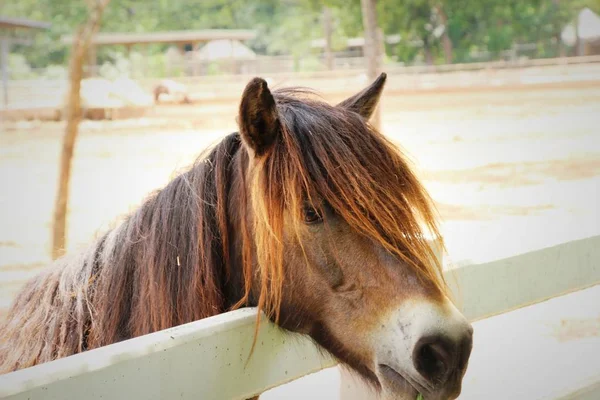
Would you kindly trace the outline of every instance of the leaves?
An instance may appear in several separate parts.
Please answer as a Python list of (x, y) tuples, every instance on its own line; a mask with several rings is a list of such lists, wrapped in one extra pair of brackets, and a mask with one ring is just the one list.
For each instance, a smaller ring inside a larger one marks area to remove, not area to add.
[[(433, 58), (440, 61), (443, 57), (443, 35), (448, 34), (455, 61), (462, 62), (469, 61), (473, 52), (482, 51), (497, 53), (511, 48), (514, 43), (548, 43), (559, 36), (562, 29), (584, 6), (600, 13), (600, 0), (402, 0), (377, 0), (379, 23), (386, 35), (401, 35), (401, 43), (388, 45), (387, 52), (409, 63), (419, 55), (423, 56), (423, 45)], [(227, 29), (256, 29), (260, 35), (249, 44), (258, 51), (273, 54), (289, 54), (303, 58), (311, 52), (310, 40), (323, 37), (322, 6), (331, 8), (335, 44), (344, 43), (345, 38), (363, 35), (360, 0), (183, 0), (179, 1), (161, 0), (112, 0), (106, 9), (101, 30), (109, 32), (145, 32), (218, 28)], [(52, 29), (38, 35), (36, 45), (27, 51), (14, 50), (24, 54), (32, 66), (44, 67), (50, 64), (65, 64), (68, 50), (60, 41), (61, 35), (73, 32), (87, 17), (86, 3), (105, 0), (21, 0), (0, 2), (0, 15), (52, 21)], [(99, 51), (99, 61), (115, 58), (114, 53), (124, 51), (116, 47)], [(152, 54), (165, 50), (163, 45), (151, 47)]]

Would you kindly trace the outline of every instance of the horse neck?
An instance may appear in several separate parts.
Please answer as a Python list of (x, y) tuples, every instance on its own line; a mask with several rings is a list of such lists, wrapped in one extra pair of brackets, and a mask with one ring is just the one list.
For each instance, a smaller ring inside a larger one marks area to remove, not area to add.
[(241, 205), (245, 196), (244, 176), (247, 157), (239, 142), (239, 137), (230, 135), (223, 140), (209, 155), (190, 170), (176, 178), (152, 197), (119, 228), (107, 235), (99, 252), (103, 253), (100, 278), (96, 287), (96, 309), (105, 310), (101, 318), (103, 332), (113, 332), (113, 338), (134, 337), (222, 313), (240, 299), (243, 287), (243, 274), (241, 266), (241, 251), (243, 238), (239, 228), (244, 216)]

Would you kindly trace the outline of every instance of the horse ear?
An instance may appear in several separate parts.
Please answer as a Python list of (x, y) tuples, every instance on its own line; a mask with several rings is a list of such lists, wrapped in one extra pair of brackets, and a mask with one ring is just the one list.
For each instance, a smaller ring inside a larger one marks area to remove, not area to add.
[(382, 73), (372, 84), (357, 94), (345, 100), (336, 106), (348, 109), (357, 113), (367, 120), (371, 117), (379, 102), (387, 77), (386, 73)]
[(266, 81), (260, 78), (255, 78), (248, 83), (244, 91), (240, 104), (238, 122), (241, 136), (246, 144), (259, 156), (264, 154), (270, 149), (280, 132), (280, 123), (274, 98), (269, 89)]

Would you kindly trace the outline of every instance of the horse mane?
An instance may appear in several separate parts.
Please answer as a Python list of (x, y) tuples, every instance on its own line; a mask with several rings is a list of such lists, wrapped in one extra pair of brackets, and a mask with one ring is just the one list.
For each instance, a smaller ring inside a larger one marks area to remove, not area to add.
[(83, 252), (63, 257), (26, 284), (15, 300), (0, 331), (0, 373), (23, 368), (76, 353), (207, 317), (226, 311), (227, 303), (222, 289), (229, 272), (229, 248), (227, 204), (233, 166), (232, 159), (241, 146), (239, 134), (230, 134), (206, 156), (201, 156), (190, 169), (153, 194), (119, 226), (100, 237)]
[[(308, 202), (323, 214), (323, 207), (329, 207), (355, 229), (373, 240), (418, 272), (419, 278), (445, 291), (441, 268), (426, 239), (426, 232), (439, 237), (432, 202), (398, 149), (356, 113), (318, 101), (309, 90), (294, 88), (274, 91), (282, 131), (268, 154), (256, 159), (249, 172), (244, 166), (249, 156), (242, 150), (242, 138), (236, 133), (227, 136), (188, 170), (154, 193), (120, 225), (97, 239), (85, 251), (63, 257), (27, 283), (17, 296), (0, 330), (0, 374), (215, 315), (245, 305), (255, 305), (273, 319), (278, 320), (284, 279), (283, 234), (285, 210), (290, 210), (292, 226), (298, 234), (302, 223), (302, 207)], [(231, 284), (233, 244), (230, 235), (232, 227), (241, 230), (241, 254), (240, 289), (233, 300), (224, 292), (226, 284)], [(251, 209), (253, 216), (247, 226), (245, 212)], [(232, 208), (240, 215), (229, 215)]]

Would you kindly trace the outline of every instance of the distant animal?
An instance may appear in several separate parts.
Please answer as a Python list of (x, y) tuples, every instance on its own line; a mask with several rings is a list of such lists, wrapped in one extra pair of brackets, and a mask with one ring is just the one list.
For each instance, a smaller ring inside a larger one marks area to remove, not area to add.
[(83, 252), (66, 255), (30, 281), (17, 296), (0, 330), (0, 371), (12, 371), (247, 306), (256, 306), (283, 329), (310, 336), (318, 345), (371, 384), (374, 389), (396, 399), (449, 399), (458, 397), (472, 347), (472, 327), (449, 300), (439, 264), (425, 233), (439, 234), (431, 200), (398, 148), (368, 123), (383, 90), (387, 75), (383, 74), (367, 88), (336, 105), (327, 104), (306, 89), (290, 88), (272, 92), (262, 78), (251, 79), (241, 97), (238, 119), (239, 132), (230, 134), (186, 171), (152, 195), (119, 226), (98, 238)]
[(162, 80), (153, 88), (154, 98), (155, 104), (159, 104), (160, 95), (165, 94), (170, 96), (180, 103), (191, 103), (189, 96), (187, 87), (183, 84), (172, 80)]

